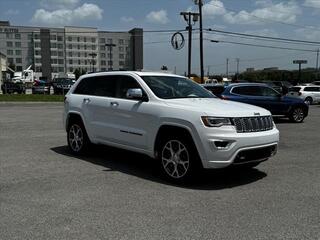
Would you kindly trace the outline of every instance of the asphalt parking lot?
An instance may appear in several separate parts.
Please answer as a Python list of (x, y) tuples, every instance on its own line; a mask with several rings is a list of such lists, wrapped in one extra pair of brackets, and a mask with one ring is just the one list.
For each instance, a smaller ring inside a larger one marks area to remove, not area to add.
[(272, 159), (249, 171), (230, 170), (206, 171), (191, 184), (176, 186), (162, 180), (158, 175), (153, 162), (147, 157), (133, 153), (106, 147), (96, 147), (89, 157), (75, 157), (70, 155), (66, 146), (66, 134), (62, 128), (62, 104), (0, 104), (0, 239), (175, 239), (320, 239), (320, 106), (311, 106), (309, 117), (301, 124), (293, 124), (285, 120), (276, 121), (281, 135), (278, 154)]

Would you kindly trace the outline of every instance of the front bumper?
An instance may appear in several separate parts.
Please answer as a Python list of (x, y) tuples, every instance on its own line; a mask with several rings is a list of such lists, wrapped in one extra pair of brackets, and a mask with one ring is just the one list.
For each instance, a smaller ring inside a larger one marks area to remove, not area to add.
[(259, 132), (243, 133), (238, 133), (234, 131), (227, 131), (212, 129), (208, 129), (201, 139), (203, 148), (201, 156), (203, 168), (222, 168), (234, 164), (244, 164), (250, 162), (259, 162), (264, 161), (276, 154), (278, 142), (279, 142), (279, 131), (274, 127), (272, 130)]

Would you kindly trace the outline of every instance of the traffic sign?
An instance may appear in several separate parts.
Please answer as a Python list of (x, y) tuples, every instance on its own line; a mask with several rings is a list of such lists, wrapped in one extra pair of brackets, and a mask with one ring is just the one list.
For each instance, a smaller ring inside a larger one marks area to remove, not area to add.
[(293, 60), (293, 64), (307, 64), (307, 60)]
[(171, 41), (172, 46), (175, 50), (179, 50), (183, 48), (185, 43), (185, 40), (183, 34), (179, 32), (177, 32), (172, 36)]

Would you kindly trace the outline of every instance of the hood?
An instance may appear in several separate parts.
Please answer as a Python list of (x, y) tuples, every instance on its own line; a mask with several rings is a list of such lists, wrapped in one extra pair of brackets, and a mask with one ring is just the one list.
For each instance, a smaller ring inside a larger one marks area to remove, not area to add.
[(218, 98), (182, 98), (180, 99), (169, 99), (165, 101), (168, 106), (192, 111), (198, 111), (205, 114), (209, 116), (224, 117), (240, 117), (261, 116), (272, 115), (268, 110), (252, 105), (231, 101), (226, 100), (222, 100)]

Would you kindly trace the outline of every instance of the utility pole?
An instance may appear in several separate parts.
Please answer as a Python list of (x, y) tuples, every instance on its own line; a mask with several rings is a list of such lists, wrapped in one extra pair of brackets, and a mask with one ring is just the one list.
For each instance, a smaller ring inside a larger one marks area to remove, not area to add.
[(238, 81), (239, 71), (239, 65), (240, 59), (238, 58), (236, 58), (237, 65), (236, 78)]
[(227, 58), (226, 61), (226, 76), (228, 79), (229, 69), (229, 58)]
[(206, 66), (208, 67), (207, 74), (208, 79), (210, 76), (210, 65)]
[(205, 82), (204, 81), (204, 70), (203, 53), (203, 34), (202, 17), (202, 13), (203, 1), (201, 0), (195, 0), (195, 4), (197, 4), (199, 8), (199, 18), (200, 36), (200, 71), (201, 83)]
[(319, 66), (319, 47), (317, 50), (316, 66), (316, 79), (318, 80)]
[(192, 47), (192, 20), (194, 24), (198, 19), (198, 13), (186, 12), (182, 12), (179, 14), (185, 18), (183, 19), (187, 22), (188, 26), (186, 28), (188, 31), (188, 76), (190, 79), (191, 73), (191, 65)]

